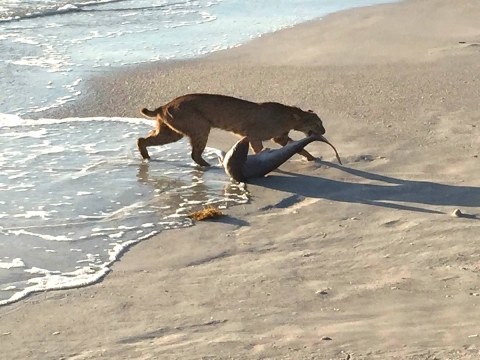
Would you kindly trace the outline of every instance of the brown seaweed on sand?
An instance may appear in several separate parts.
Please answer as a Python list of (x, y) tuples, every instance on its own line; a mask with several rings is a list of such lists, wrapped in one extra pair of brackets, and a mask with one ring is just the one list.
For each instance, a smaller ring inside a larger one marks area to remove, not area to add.
[(217, 219), (223, 216), (226, 216), (216, 207), (212, 206), (208, 206), (201, 210), (194, 212), (190, 213), (188, 216), (194, 220), (197, 221), (207, 220), (212, 219)]

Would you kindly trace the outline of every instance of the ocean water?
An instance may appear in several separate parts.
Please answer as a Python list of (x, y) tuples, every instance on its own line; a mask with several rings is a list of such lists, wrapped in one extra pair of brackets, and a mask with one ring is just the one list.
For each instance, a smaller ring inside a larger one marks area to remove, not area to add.
[[(106, 72), (111, 68), (146, 62), (191, 58), (238, 45), (258, 36), (343, 9), (393, 1), (371, 0), (264, 0), (260, 1), (230, 0), (65, 0), (0, 0), (0, 167), (0, 305), (8, 304), (37, 291), (81, 286), (97, 281), (108, 273), (110, 265), (128, 246), (171, 228), (191, 226), (187, 213), (211, 202), (222, 207), (248, 202), (248, 192), (242, 184), (232, 184), (218, 165), (206, 170), (199, 169), (190, 159), (188, 142), (184, 141), (150, 150), (153, 161), (142, 163), (135, 146), (135, 139), (151, 129), (154, 122), (146, 119), (98, 118), (44, 119), (41, 112), (78, 99), (81, 95), (83, 81), (90, 76)], [(216, 163), (215, 149), (207, 149), (205, 156), (212, 165)], [(108, 141), (101, 136), (107, 126), (110, 135)]]

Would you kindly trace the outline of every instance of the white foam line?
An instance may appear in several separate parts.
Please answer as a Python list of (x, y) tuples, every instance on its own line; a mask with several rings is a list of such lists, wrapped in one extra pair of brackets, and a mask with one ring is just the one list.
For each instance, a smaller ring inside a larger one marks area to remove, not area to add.
[(140, 202), (134, 203), (130, 205), (123, 207), (113, 212), (104, 214), (103, 217), (105, 221), (109, 220), (113, 217), (119, 214), (128, 210), (129, 210), (141, 207), (143, 206), (145, 202), (141, 201)]
[(5, 291), (11, 291), (16, 289), (16, 286), (15, 286), (11, 285), (13, 286), (8, 286), (4, 288), (1, 288), (0, 290)]
[(34, 45), (38, 45), (39, 43), (31, 38), (23, 38), (19, 37), (11, 41), (13, 42), (17, 42), (27, 44)]
[(50, 241), (69, 241), (73, 240), (64, 236), (57, 236), (47, 235), (29, 232), (24, 230), (10, 230), (7, 232), (16, 235), (29, 235), (39, 237), (45, 240)]
[(0, 301), (0, 306), (7, 305), (18, 301), (30, 295), (38, 292), (42, 292), (48, 290), (63, 290), (82, 287), (95, 283), (99, 281), (105, 277), (111, 270), (105, 267), (101, 269), (93, 274), (87, 274), (88, 276), (78, 276), (74, 279), (70, 279), (71, 281), (65, 284), (64, 283), (52, 284), (53, 280), (57, 280), (62, 275), (56, 275), (46, 276), (42, 278), (35, 278), (39, 281), (43, 279), (43, 282), (36, 283), (38, 285), (31, 286), (15, 294), (8, 299)]
[(106, 160), (102, 160), (87, 166), (83, 168), (79, 171), (77, 175), (73, 175), (72, 178), (73, 179), (78, 179), (84, 176), (88, 175), (88, 171), (95, 168), (107, 163), (107, 161)]
[(21, 172), (21, 173), (9, 176), (8, 179), (11, 180), (12, 180), (23, 177), (24, 176), (29, 174), (29, 172)]
[(0, 301), (0, 306), (7, 305), (18, 301), (32, 294), (45, 291), (58, 290), (64, 290), (88, 286), (96, 283), (100, 281), (111, 271), (110, 266), (122, 256), (124, 252), (132, 246), (159, 233), (157, 231), (153, 231), (134, 240), (128, 241), (121, 244), (117, 244), (113, 249), (109, 251), (109, 261), (98, 266), (95, 270), (89, 267), (86, 267), (73, 272), (58, 275), (50, 272), (43, 277), (31, 279), (27, 282), (36, 284), (16, 293), (8, 299)]
[(19, 116), (10, 114), (6, 114), (0, 113), (0, 127), (11, 128), (25, 126), (32, 126), (49, 125), (66, 123), (79, 122), (101, 121), (102, 122), (115, 122), (137, 124), (144, 124), (149, 125), (153, 127), (155, 124), (154, 120), (145, 119), (141, 118), (107, 117), (74, 118), (52, 119), (40, 119), (36, 120), (30, 119), (24, 119)]
[[(68, 223), (48, 224), (37, 225), (29, 226), (16, 227), (4, 228), (5, 231), (23, 231), (29, 229), (34, 229), (55, 228), (63, 228), (66, 226), (82, 225), (88, 223), (85, 221), (74, 221), (70, 219)], [(66, 204), (70, 205), (68, 204), (70, 203), (65, 203)]]
[(0, 269), (23, 268), (24, 266), (25, 268), (25, 264), (21, 258), (16, 258), (9, 262), (0, 262)]
[(59, 271), (51, 271), (49, 270), (36, 267), (34, 267), (30, 268), (23, 271), (31, 274), (44, 275), (57, 274), (61, 274), (61, 272)]
[(147, 234), (140, 237), (137, 240), (133, 240), (125, 242), (120, 244), (116, 244), (112, 249), (108, 251), (110, 262), (105, 266), (110, 266), (114, 262), (119, 259), (119, 258), (127, 249), (143, 240), (144, 240), (158, 234), (158, 231), (154, 230)]
[(22, 217), (26, 219), (34, 217), (39, 217), (43, 219), (44, 220), (48, 218), (50, 213), (47, 211), (26, 211), (25, 213), (21, 214), (16, 214), (15, 213), (14, 218), (20, 218)]

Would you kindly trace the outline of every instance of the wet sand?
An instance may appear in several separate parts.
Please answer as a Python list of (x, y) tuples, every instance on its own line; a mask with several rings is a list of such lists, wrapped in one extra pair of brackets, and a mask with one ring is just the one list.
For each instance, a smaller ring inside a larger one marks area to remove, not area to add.
[[(326, 135), (339, 151), (344, 167), (337, 165), (333, 151), (326, 144), (312, 143), (306, 150), (324, 160), (310, 163), (296, 156), (270, 176), (247, 186), (253, 199), (249, 205), (227, 208), (228, 217), (214, 222), (202, 222), (191, 228), (167, 231), (128, 250), (102, 283), (83, 289), (40, 294), (0, 309), (0, 338), (5, 359), (229, 359), (478, 359), (480, 343), (480, 258), (478, 247), (480, 228), (480, 131), (480, 3), (476, 1), (417, 0), (345, 11), (263, 37), (248, 44), (195, 61), (134, 67), (88, 80), (82, 102), (51, 112), (50, 116), (137, 116), (140, 107), (154, 107), (186, 92), (209, 92), (227, 94), (255, 101), (277, 101), (316, 111), (324, 120)], [(237, 138), (217, 130), (208, 145), (227, 150)], [(465, 216), (450, 215), (457, 207)]]

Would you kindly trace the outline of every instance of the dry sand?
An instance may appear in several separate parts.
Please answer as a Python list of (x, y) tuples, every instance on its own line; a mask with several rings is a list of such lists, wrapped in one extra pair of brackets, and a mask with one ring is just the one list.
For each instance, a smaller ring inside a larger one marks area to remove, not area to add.
[[(88, 82), (89, 91), (81, 105), (61, 109), (55, 116), (137, 116), (139, 107), (159, 105), (182, 93), (197, 91), (224, 93), (256, 101), (274, 100), (315, 110), (323, 117), (328, 137), (338, 149), (345, 166), (336, 165), (333, 151), (325, 144), (313, 143), (307, 148), (325, 162), (307, 163), (297, 156), (267, 178), (248, 186), (253, 202), (226, 210), (229, 216), (222, 221), (200, 223), (192, 228), (168, 231), (138, 245), (125, 254), (102, 283), (84, 289), (41, 294), (0, 309), (0, 359), (480, 359), (480, 219), (480, 1), (422, 0), (345, 11), (258, 39), (246, 45), (198, 60), (170, 65), (157, 64), (122, 70)], [(232, 145), (233, 136), (218, 131), (209, 144), (225, 149)], [(457, 217), (449, 215), (456, 207), (469, 216)]]

